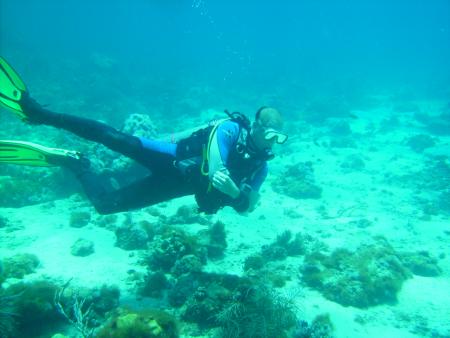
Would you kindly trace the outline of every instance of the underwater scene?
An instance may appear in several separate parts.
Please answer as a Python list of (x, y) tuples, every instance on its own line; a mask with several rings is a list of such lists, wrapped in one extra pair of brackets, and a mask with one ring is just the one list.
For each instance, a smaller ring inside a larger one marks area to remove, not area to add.
[(450, 4), (449, 0), (279, 0), (159, 0), (111, 1), (0, 0), (0, 338), (325, 338), (332, 337), (450, 338)]

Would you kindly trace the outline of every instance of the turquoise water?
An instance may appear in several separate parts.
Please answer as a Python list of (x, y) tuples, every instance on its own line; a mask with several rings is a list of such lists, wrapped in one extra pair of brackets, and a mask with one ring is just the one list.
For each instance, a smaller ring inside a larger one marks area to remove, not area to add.
[[(50, 1), (27, 1), (23, 7), (12, 1), (2, 1), (1, 22), (1, 54), (15, 60), (14, 64), (30, 82), (56, 68), (54, 76), (67, 86), (67, 90), (74, 91), (70, 85), (84, 87), (79, 83), (72, 83), (75, 77), (94, 76), (91, 58), (94, 53), (112, 58), (121, 65), (113, 72), (116, 80), (108, 86), (143, 96), (148, 100), (163, 93), (148, 92), (139, 81), (160, 82), (174, 95), (187, 95), (186, 89), (195, 85), (208, 86), (219, 97), (216, 104), (236, 109), (248, 109), (250, 115), (261, 102), (247, 95), (237, 96), (242, 91), (254, 90), (254, 95), (267, 97), (264, 102), (269, 100), (294, 117), (310, 97), (327, 93), (351, 99), (371, 90), (410, 88), (417, 95), (446, 97), (449, 74), (448, 58), (450, 54), (449, 35), (448, 2), (439, 0), (429, 4), (423, 1), (348, 1), (337, 3), (333, 1), (286, 1), (279, 3), (249, 1), (245, 2), (193, 1), (137, 1), (130, 4), (120, 1), (81, 3), (77, 1), (54, 2)], [(65, 64), (78, 59), (77, 76), (69, 76), (63, 82), (59, 63)], [(179, 97), (172, 97), (171, 107), (179, 101)]]
[[(138, 328), (141, 319), (148, 337), (304, 337), (450, 337), (450, 265), (448, 246), (450, 231), (450, 4), (447, 0), (347, 1), (214, 1), (210, 0), (162, 1), (23, 1), (1, 0), (0, 5), (0, 53), (24, 79), (32, 96), (51, 110), (100, 120), (122, 131), (151, 138), (169, 138), (173, 134), (224, 116), (223, 110), (239, 111), (251, 117), (262, 104), (276, 107), (284, 116), (289, 142), (275, 148), (276, 159), (269, 163), (270, 173), (261, 190), (261, 203), (254, 212), (243, 216), (226, 207), (213, 217), (196, 213), (194, 198), (188, 197), (112, 216), (100, 216), (87, 200), (73, 175), (58, 168), (38, 168), (0, 164), (0, 337), (50, 337), (58, 332), (67, 335), (113, 337), (111, 328), (122, 322)], [(101, 176), (115, 186), (125, 185), (147, 172), (124, 157), (58, 129), (21, 123), (9, 110), (0, 109), (0, 139), (22, 140), (84, 152)], [(74, 300), (95, 304), (81, 333), (62, 315), (53, 296), (70, 279), (68, 289), (58, 298), (72, 320)], [(177, 321), (178, 331), (170, 328)]]

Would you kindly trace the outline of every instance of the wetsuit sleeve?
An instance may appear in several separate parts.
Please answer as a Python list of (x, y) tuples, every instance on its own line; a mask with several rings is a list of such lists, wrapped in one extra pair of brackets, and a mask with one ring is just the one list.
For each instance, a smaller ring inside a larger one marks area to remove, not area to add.
[[(211, 179), (217, 171), (223, 171), (228, 173), (227, 165), (229, 154), (238, 141), (239, 135), (239, 126), (236, 122), (227, 121), (219, 125), (211, 143), (209, 155), (209, 178)], [(265, 163), (246, 183), (239, 186), (240, 192), (239, 196), (235, 199), (231, 199), (227, 196), (228, 201), (227, 205), (229, 205), (239, 212), (244, 212), (253, 210), (259, 196), (258, 192), (268, 173), (267, 163)]]
[(264, 163), (264, 166), (256, 172), (256, 174), (245, 184), (240, 187), (240, 193), (238, 197), (232, 201), (231, 205), (236, 211), (241, 212), (250, 212), (254, 210), (259, 199), (259, 190), (262, 184), (267, 176), (268, 172), (268, 168), (267, 163)]
[(239, 126), (236, 122), (226, 121), (219, 125), (211, 141), (211, 144), (209, 150), (209, 177), (211, 181), (212, 178), (217, 171), (224, 171), (227, 169), (226, 165), (230, 151), (237, 141), (239, 136)]
[(268, 174), (268, 167), (267, 163), (268, 162), (264, 163), (263, 167), (256, 172), (253, 178), (249, 180), (249, 184), (252, 188), (253, 190), (258, 191), (259, 191)]

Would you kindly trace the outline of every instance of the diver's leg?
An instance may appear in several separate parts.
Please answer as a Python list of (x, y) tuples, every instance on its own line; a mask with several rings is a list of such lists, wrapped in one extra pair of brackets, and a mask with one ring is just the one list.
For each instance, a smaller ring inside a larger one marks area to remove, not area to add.
[(165, 168), (168, 162), (173, 162), (174, 158), (168, 154), (162, 153), (156, 149), (152, 149), (149, 147), (143, 147), (141, 140), (138, 137), (121, 132), (112, 127), (98, 121), (67, 114), (53, 112), (44, 108), (31, 98), (26, 96), (23, 101), (22, 106), (27, 115), (27, 120), (32, 124), (42, 124), (51, 126), (69, 131), (85, 139), (103, 144), (110, 149), (129, 157), (153, 171), (157, 171), (160, 167)]
[(86, 194), (96, 209), (100, 214), (108, 214), (138, 209), (176, 198), (194, 193), (191, 185), (186, 182), (181, 176), (171, 177), (167, 176), (153, 175), (146, 177), (118, 190), (108, 191), (105, 189), (92, 189), (92, 184), (99, 186), (97, 182), (93, 182), (97, 178), (89, 172), (78, 177), (85, 190)]
[(137, 137), (123, 133), (103, 123), (90, 119), (79, 117), (73, 115), (58, 113), (45, 109), (29, 97), (23, 100), (22, 106), (28, 118), (27, 120), (32, 124), (42, 124), (51, 126), (69, 131), (85, 139), (100, 143), (113, 150), (128, 156), (136, 154), (142, 149), (142, 145), (140, 141)]

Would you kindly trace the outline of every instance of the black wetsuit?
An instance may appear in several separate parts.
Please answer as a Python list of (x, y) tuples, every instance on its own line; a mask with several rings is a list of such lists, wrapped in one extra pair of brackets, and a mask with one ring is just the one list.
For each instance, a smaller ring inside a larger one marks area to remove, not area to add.
[[(195, 195), (201, 211), (208, 213), (214, 213), (222, 207), (228, 205), (239, 211), (245, 211), (248, 207), (248, 193), (243, 190), (237, 199), (233, 199), (215, 189), (210, 189), (209, 177), (201, 174), (199, 164), (194, 164), (182, 171), (174, 164), (194, 155), (200, 159), (202, 146), (208, 142), (208, 137), (212, 128), (203, 129), (186, 139), (180, 141), (176, 153), (164, 152), (145, 146), (145, 141), (135, 136), (123, 133), (101, 122), (71, 115), (52, 112), (39, 106), (33, 105), (30, 123), (48, 125), (69, 131), (85, 139), (100, 143), (112, 150), (122, 154), (134, 160), (150, 170), (150, 175), (119, 189), (106, 188), (99, 179), (98, 175), (92, 172), (88, 165), (75, 165), (69, 166), (81, 183), (87, 196), (100, 214), (107, 214), (137, 209), (186, 195)], [(234, 181), (238, 186), (249, 178), (254, 179), (255, 172), (260, 172), (261, 177), (255, 185), (254, 189), (258, 190), (267, 173), (267, 167), (264, 161), (253, 161), (251, 165), (245, 164), (243, 172), (239, 160), (239, 156), (230, 151), (230, 161), (237, 170), (230, 170), (231, 174), (235, 173)], [(196, 143), (197, 154), (193, 154), (185, 149)]]

